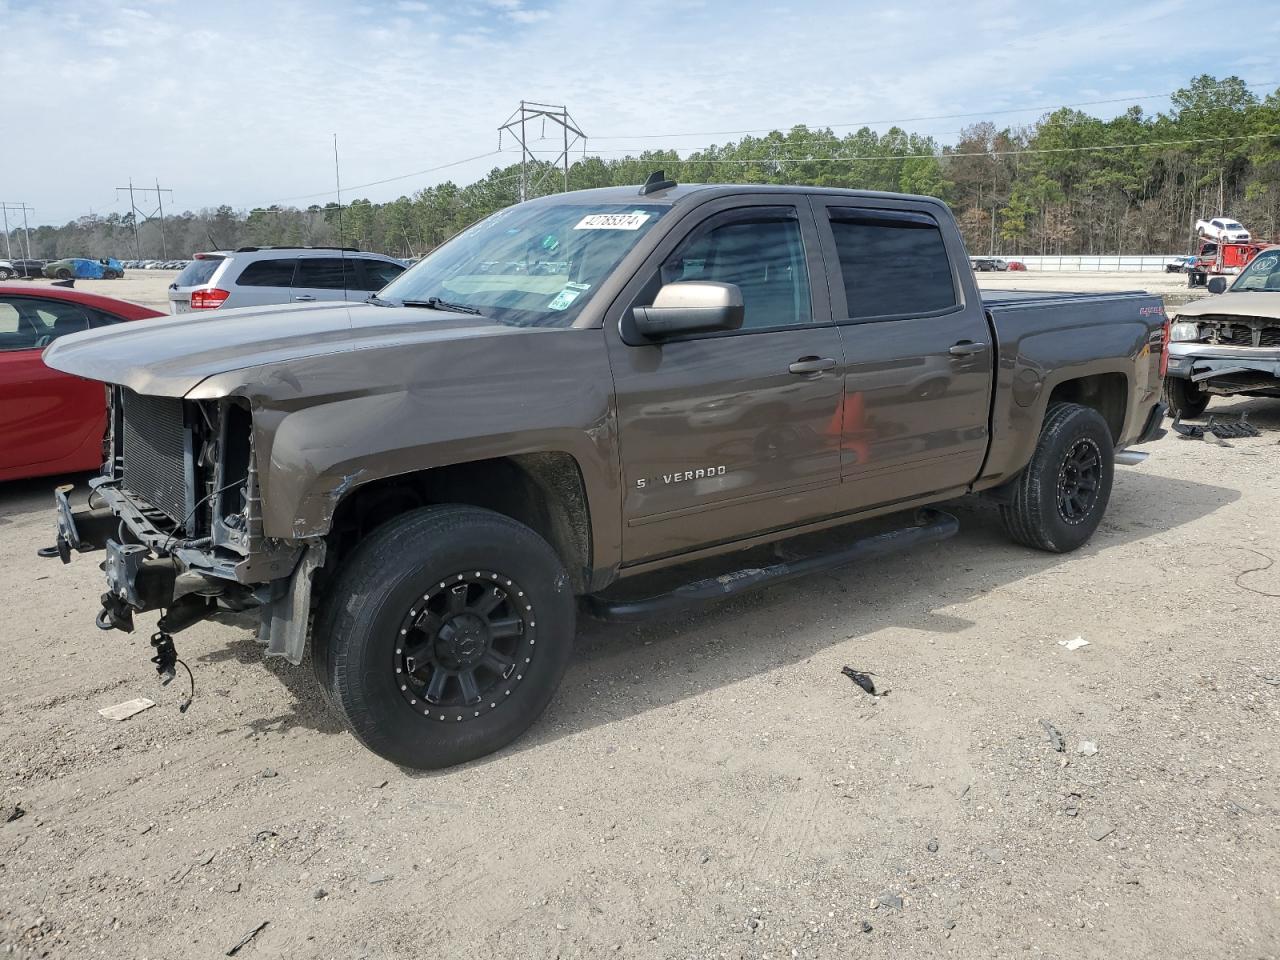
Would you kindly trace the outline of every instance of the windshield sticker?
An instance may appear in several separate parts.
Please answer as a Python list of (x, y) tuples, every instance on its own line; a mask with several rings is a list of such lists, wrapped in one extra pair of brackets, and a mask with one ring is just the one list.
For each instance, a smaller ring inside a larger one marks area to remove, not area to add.
[(577, 230), (638, 230), (651, 216), (646, 213), (629, 213), (625, 214), (595, 214), (584, 216), (573, 229)]
[(548, 310), (559, 311), (568, 308), (579, 296), (590, 288), (590, 284), (567, 282), (564, 287), (551, 301), (548, 305)]

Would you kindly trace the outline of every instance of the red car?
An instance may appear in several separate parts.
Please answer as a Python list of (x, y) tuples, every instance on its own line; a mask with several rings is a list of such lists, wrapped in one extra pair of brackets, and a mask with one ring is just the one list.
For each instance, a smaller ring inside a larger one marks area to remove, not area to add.
[(136, 304), (61, 287), (0, 282), (0, 481), (95, 469), (101, 467), (106, 420), (105, 396), (102, 384), (52, 370), (42, 362), (42, 349), (55, 338), (71, 333), (165, 314)]

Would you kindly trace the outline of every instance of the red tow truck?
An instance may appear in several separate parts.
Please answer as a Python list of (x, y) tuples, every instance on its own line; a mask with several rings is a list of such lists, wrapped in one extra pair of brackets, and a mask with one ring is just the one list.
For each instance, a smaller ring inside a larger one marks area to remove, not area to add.
[(1228, 243), (1220, 243), (1213, 241), (1203, 241), (1195, 258), (1188, 260), (1184, 269), (1187, 274), (1187, 285), (1192, 288), (1206, 285), (1209, 275), (1218, 275), (1238, 272), (1250, 263), (1260, 250), (1270, 245), (1267, 241), (1254, 240), (1250, 242)]

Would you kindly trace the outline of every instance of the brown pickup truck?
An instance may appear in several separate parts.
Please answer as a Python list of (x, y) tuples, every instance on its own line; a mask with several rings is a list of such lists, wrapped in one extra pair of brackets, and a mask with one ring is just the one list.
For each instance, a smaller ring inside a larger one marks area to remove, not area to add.
[[(645, 186), (566, 193), (507, 208), (462, 232), (366, 302), (247, 308), (59, 338), (44, 354), (51, 367), (108, 383), (111, 411), (106, 462), (84, 506), (73, 510), (63, 487), (56, 494), (59, 553), (105, 549), (106, 586), (97, 625), (131, 631), (137, 612), (161, 611), (153, 641), (160, 670), (174, 669), (173, 633), (226, 611), (257, 611), (265, 651), (299, 665), (309, 649), (321, 688), (358, 738), (377, 753), (408, 767), (438, 767), (483, 755), (518, 737), (549, 703), (569, 662), (579, 608), (603, 617), (644, 617), (954, 534), (957, 520), (926, 506), (974, 492), (997, 500), (1012, 538), (1035, 549), (1069, 552), (1089, 540), (1107, 505), (1115, 465), (1143, 458), (1127, 448), (1160, 435), (1167, 328), (1160, 300), (1140, 293), (1090, 296), (1009, 294), (983, 299), (949, 208), (930, 198), (813, 188), (678, 185), (656, 174)], [(888, 532), (852, 534), (840, 550), (695, 581), (646, 599), (620, 599), (613, 586), (626, 578), (844, 523), (900, 515)]]

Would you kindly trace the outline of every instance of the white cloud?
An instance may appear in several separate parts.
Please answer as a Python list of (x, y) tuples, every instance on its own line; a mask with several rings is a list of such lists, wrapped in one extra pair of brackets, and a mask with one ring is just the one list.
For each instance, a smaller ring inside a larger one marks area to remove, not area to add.
[[(132, 177), (174, 187), (174, 205), (183, 210), (224, 202), (243, 207), (325, 190), (332, 181), (332, 135), (339, 135), (344, 183), (370, 182), (497, 149), (497, 127), (522, 98), (566, 104), (599, 148), (670, 146), (689, 148), (736, 138), (712, 131), (889, 120), (983, 111), (1000, 123), (1030, 123), (1036, 113), (995, 114), (1003, 110), (1173, 90), (1201, 71), (1271, 80), (1278, 65), (1262, 51), (1280, 49), (1280, 20), (1252, 23), (1251, 56), (1241, 61), (1230, 31), (1188, 30), (1201, 11), (1191, 0), (1138, 0), (1126, 7), (1087, 0), (1048, 12), (1019, 0), (971, 0), (964, 4), (918, 3), (909, 8), (870, 2), (731, 0), (489, 0), (479, 5), (404, 2), (356, 7), (328, 0), (220, 4), (215, 9), (132, 0), (131, 9), (107, 21), (91, 0), (61, 0), (53, 5), (6, 5), (0, 85), (13, 101), (70, 104), (67, 110), (28, 112), (6, 140), (5, 183), (47, 223), (114, 206), (114, 187)], [(445, 178), (466, 182), (515, 158), (507, 154), (362, 192), (385, 200)], [(975, 118), (904, 122), (903, 126), (945, 138)], [(658, 139), (653, 135), (687, 131), (703, 135)], [(18, 136), (44, 148), (13, 149)], [(1143, 101), (1148, 112), (1166, 104)]]

